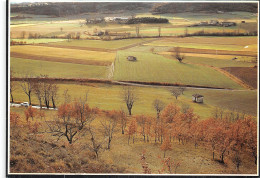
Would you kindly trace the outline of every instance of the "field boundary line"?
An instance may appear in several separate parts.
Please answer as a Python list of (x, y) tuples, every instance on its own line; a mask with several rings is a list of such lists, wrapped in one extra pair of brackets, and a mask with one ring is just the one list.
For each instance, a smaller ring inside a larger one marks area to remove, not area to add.
[[(202, 86), (183, 84), (166, 83), (154, 82), (148, 82), (128, 81), (119, 81), (103, 79), (85, 78), (82, 79), (78, 78), (43, 78), (31, 77), (33, 78), (28, 78), (31, 79), (33, 81), (44, 81), (62, 83), (74, 83), (78, 84), (91, 83), (101, 83), (115, 85), (127, 85), (143, 87), (166, 87), (164, 88), (173, 87), (184, 87), (198, 89), (221, 90), (240, 91), (246, 91), (248, 90), (243, 90), (227, 88), (214, 87), (206, 86)], [(9, 80), (13, 81), (22, 81), (26, 78), (20, 77), (14, 77)]]
[(220, 68), (204, 64), (192, 63), (186, 62), (187, 64), (191, 64), (196, 65), (208, 67), (213, 69), (223, 74), (238, 84), (244, 88), (247, 89), (253, 90), (254, 88), (247, 84), (243, 81), (237, 77), (230, 73)]
[(48, 47), (61, 48), (72, 49), (85, 50), (92, 51), (107, 52), (115, 52), (118, 50), (114, 49), (98, 48), (89, 47), (73, 46), (59, 45), (51, 44), (45, 43), (47, 44), (34, 44), (34, 46), (43, 46)]

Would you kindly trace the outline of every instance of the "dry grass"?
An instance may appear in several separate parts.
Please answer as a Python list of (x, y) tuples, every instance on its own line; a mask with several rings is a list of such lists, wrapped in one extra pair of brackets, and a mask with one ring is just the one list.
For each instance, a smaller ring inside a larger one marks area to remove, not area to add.
[[(69, 61), (77, 61), (77, 60), (81, 62), (86, 61), (96, 61), (97, 63), (102, 62), (109, 63), (113, 62), (115, 55), (114, 53), (102, 52), (98, 52), (83, 50), (70, 49), (66, 49), (50, 47), (38, 46), (29, 45), (25, 45), (23, 46), (12, 46), (10, 52), (11, 50), (11, 56), (19, 54), (20, 55), (25, 55), (27, 59), (29, 55), (30, 56), (35, 56), (39, 58), (47, 58), (51, 61), (51, 58), (59, 58), (61, 61), (64, 57), (64, 62)], [(55, 61), (58, 62), (62, 62), (60, 61)]]
[[(154, 143), (152, 138), (149, 143), (144, 143), (141, 136), (137, 133), (135, 143), (127, 144), (127, 135), (122, 135), (118, 126), (113, 138), (110, 150), (105, 149), (106, 142), (97, 161), (95, 155), (83, 146), (89, 143), (89, 136), (88, 134), (71, 145), (63, 138), (58, 141), (53, 137), (48, 134), (31, 134), (27, 128), (24, 116), (22, 115), (24, 108), (11, 108), (11, 110), (21, 114), (21, 120), (24, 124), (24, 128), (11, 128), (10, 149), (11, 153), (10, 166), (12, 173), (23, 173), (27, 172), (34, 173), (38, 172), (47, 173), (107, 173), (142, 173), (142, 169), (140, 161), (140, 156), (145, 150), (146, 160), (153, 174), (158, 174), (158, 170), (162, 169), (161, 160), (163, 154), (160, 150), (160, 143)], [(212, 160), (211, 152), (201, 143), (196, 150), (191, 142), (181, 144), (175, 139), (172, 143), (172, 151), (167, 151), (165, 156), (170, 156), (176, 162), (180, 162), (180, 166), (176, 171), (177, 174), (256, 174), (256, 166), (253, 159), (245, 153), (241, 154), (243, 162), (238, 173), (228, 155), (224, 165)], [(95, 128), (99, 140), (103, 139), (102, 128), (100, 123), (101, 119), (105, 119), (105, 116), (100, 112), (92, 124), (92, 128)], [(41, 123), (40, 132), (46, 128), (44, 121), (37, 118), (34, 119)], [(50, 120), (52, 116), (56, 114), (57, 111), (47, 112), (46, 120)]]

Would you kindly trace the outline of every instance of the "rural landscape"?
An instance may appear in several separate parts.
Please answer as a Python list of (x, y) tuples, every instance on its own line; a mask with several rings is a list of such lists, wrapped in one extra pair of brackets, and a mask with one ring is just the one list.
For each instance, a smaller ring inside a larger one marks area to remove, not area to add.
[(8, 170), (9, 174), (26, 173), (61, 173), (112, 174), (247, 174), (254, 175), (258, 174), (258, 109), (258, 3), (187, 3), (88, 2), (50, 2), (10, 3), (9, 70), (10, 77), (9, 88), (9, 121)]

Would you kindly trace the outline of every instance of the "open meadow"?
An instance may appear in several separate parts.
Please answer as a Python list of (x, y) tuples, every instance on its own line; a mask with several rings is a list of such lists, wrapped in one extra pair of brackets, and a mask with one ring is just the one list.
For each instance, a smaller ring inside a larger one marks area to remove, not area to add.
[(9, 173), (46, 173), (143, 174), (225, 174), (238, 175), (245, 174), (256, 175), (258, 166), (257, 138), (258, 122), (258, 43), (258, 16), (256, 3), (231, 4), (215, 3), (142, 3), (100, 2), (92, 3), (49, 2), (44, 3), (19, 3), (11, 4), (10, 31), (10, 76), (9, 95), (10, 117), (8, 121), (9, 132), (8, 167)]

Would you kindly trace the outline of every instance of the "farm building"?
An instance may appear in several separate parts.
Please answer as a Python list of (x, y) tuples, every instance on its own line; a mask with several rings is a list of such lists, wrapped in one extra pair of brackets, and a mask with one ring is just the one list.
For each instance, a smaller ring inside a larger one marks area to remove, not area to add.
[(193, 94), (192, 97), (192, 101), (198, 103), (203, 103), (203, 100), (204, 96), (199, 94)]
[(210, 20), (209, 25), (219, 25), (219, 21), (217, 20)]
[(236, 23), (234, 22), (222, 22), (221, 25), (225, 27), (236, 26)]
[(136, 57), (132, 56), (128, 56), (127, 59), (129, 61), (136, 61), (138, 59)]

